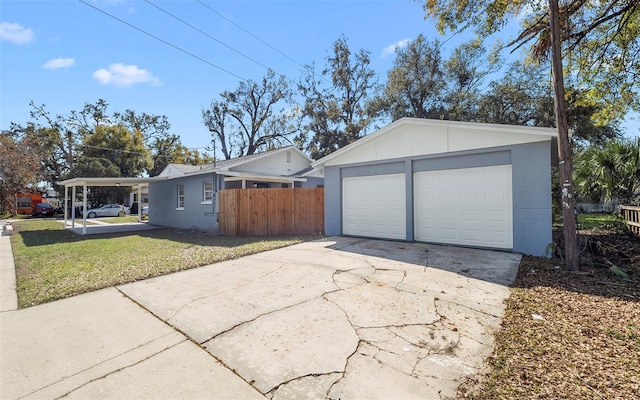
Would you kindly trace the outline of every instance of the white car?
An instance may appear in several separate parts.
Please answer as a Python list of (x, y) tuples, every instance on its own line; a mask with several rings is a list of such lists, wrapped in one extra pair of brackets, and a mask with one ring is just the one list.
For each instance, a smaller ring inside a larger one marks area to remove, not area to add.
[(108, 204), (97, 208), (93, 208), (86, 211), (87, 218), (106, 217), (113, 217), (122, 216), (130, 214), (130, 210), (129, 207), (123, 207), (117, 204)]

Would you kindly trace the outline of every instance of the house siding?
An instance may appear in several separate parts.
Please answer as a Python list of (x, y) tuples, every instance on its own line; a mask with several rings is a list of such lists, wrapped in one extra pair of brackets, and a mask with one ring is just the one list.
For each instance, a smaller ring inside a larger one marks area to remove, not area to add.
[[(543, 255), (548, 244), (552, 242), (551, 231), (552, 216), (551, 211), (551, 141), (543, 141), (530, 143), (456, 152), (424, 155), (376, 161), (354, 163), (346, 165), (325, 166), (325, 234), (330, 235), (342, 235), (342, 178), (349, 177), (404, 173), (406, 177), (406, 240), (412, 241), (414, 237), (413, 228), (413, 172), (504, 165), (512, 165), (513, 217), (513, 251), (540, 256)], [(380, 195), (384, 195), (383, 187)]]
[[(194, 229), (209, 232), (218, 232), (217, 205), (217, 190), (220, 186), (220, 177), (212, 173), (172, 179), (160, 182), (155, 182), (149, 185), (149, 222), (155, 225), (166, 226), (187, 229)], [(203, 204), (203, 186), (202, 182), (207, 179), (214, 179), (214, 198), (211, 204)], [(177, 211), (177, 186), (180, 184), (184, 185), (184, 208)]]
[(297, 188), (311, 188), (324, 187), (324, 178), (307, 177), (305, 182), (295, 182), (294, 187)]

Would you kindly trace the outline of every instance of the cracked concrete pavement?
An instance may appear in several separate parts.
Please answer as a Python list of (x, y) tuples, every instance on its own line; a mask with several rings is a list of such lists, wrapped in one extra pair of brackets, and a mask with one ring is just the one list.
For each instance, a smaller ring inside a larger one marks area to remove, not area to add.
[(468, 376), (481, 372), (493, 348), (493, 334), (499, 326), (521, 254), (433, 245), (340, 237), (332, 237), (104, 290), (35, 307), (1, 314), (0, 398), (215, 398), (324, 399), (433, 399), (454, 398), (458, 385)]

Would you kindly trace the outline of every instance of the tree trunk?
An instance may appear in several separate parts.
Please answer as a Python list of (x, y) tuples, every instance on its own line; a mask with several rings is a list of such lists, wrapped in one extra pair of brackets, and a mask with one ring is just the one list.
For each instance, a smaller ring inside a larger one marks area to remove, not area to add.
[(568, 133), (564, 87), (560, 29), (558, 0), (549, 0), (550, 10), (550, 24), (552, 59), (555, 95), (554, 99), (558, 137), (558, 151), (561, 182), (561, 202), (563, 217), (563, 231), (565, 251), (565, 268), (570, 271), (576, 271), (580, 269), (575, 216), (575, 201), (572, 174), (572, 156)]
[(69, 166), (69, 176), (72, 178), (76, 177), (75, 176), (73, 154), (72, 152), (73, 140), (72, 132), (69, 130), (67, 131), (68, 149), (67, 159)]

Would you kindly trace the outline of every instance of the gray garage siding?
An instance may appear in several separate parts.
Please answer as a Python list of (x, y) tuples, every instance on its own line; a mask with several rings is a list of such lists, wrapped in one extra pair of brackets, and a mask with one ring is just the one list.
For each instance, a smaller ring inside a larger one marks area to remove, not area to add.
[[(325, 167), (325, 233), (329, 235), (342, 235), (342, 177), (379, 175), (406, 172), (406, 196), (408, 200), (406, 206), (406, 240), (413, 241), (413, 172), (512, 164), (513, 216), (513, 250), (524, 254), (543, 255), (546, 247), (551, 241), (551, 211), (550, 142), (539, 142), (475, 151), (469, 151), (355, 164)], [(384, 188), (380, 188), (380, 195), (384, 195)]]

